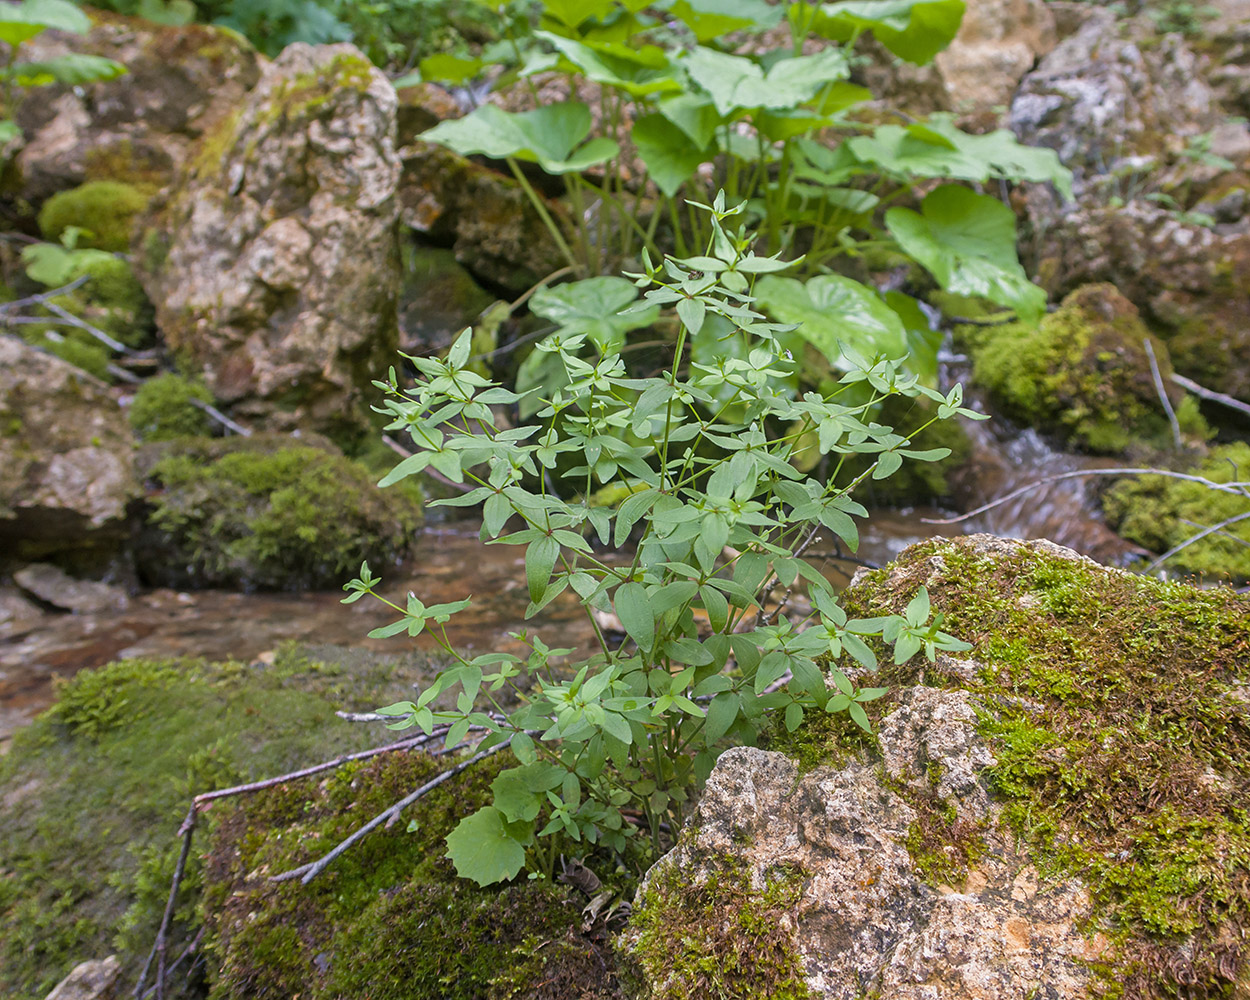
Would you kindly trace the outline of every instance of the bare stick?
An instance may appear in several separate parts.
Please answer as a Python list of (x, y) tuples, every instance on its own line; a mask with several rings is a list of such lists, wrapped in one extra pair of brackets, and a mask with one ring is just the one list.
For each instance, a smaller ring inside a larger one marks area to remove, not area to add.
[(475, 764), (510, 745), (510, 737), (500, 743), (481, 752), (440, 774), (382, 812), (361, 827), (318, 860), (272, 877), (270, 881), (281, 882), (300, 877), (303, 884), (307, 884), (339, 856), (379, 825), (399, 816), (402, 810), (441, 784)]
[(192, 398), (188, 401), (193, 405), (220, 423), (229, 430), (242, 437), (251, 437), (252, 430), (241, 425), (232, 420), (212, 405), (200, 399)]
[[(201, 927), (192, 940), (177, 959), (170, 965), (167, 971), (167, 976), (172, 976), (179, 966), (189, 957), (196, 952), (203, 938), (205, 928)], [(157, 990), (155, 984), (145, 991), (143, 995), (143, 1000)]]
[(141, 998), (154, 956), (157, 964), (155, 991), (157, 1000), (163, 1000), (166, 974), (166, 958), (167, 938), (176, 905), (177, 896), (185, 870), (186, 863), (188, 858), (195, 824), (196, 809), (193, 804), (180, 829), (183, 842), (172, 881), (169, 894), (153, 948), (148, 958), (133, 996)]
[(1182, 438), (1179, 423), (1166, 391), (1150, 338), (1144, 338), (1144, 344), (1158, 396), (1168, 417), (1171, 426), (1175, 447), (1179, 450), (1182, 446)]
[(0, 303), (0, 315), (21, 309), (27, 306), (44, 303), (51, 299), (75, 290), (89, 280), (90, 275), (83, 275), (73, 281), (61, 287), (8, 302)]
[(1213, 389), (1204, 388), (1192, 379), (1173, 372), (1169, 377), (1183, 389), (1187, 389), (1195, 395), (1210, 400), (1214, 403), (1221, 403), (1250, 416), (1250, 403), (1244, 403), (1240, 400)]
[(76, 327), (85, 331), (115, 352), (126, 354), (130, 352), (129, 348), (92, 324), (88, 323), (52, 301), (45, 301), (43, 305), (66, 324)]
[(952, 524), (962, 522), (1053, 482), (1085, 477), (1137, 475), (1155, 475), (1199, 483), (1215, 491), (1244, 495), (1250, 481), (1221, 484), (1198, 476), (1152, 468), (1114, 468), (1110, 469), (1088, 470), (1058, 474), (1043, 478), (958, 516), (943, 519), (921, 518), (922, 523), (933, 524)]
[[(1213, 525), (1195, 534), (1158, 557), (1145, 568), (1143, 572), (1150, 573), (1160, 566), (1168, 559), (1206, 537), (1236, 523), (1250, 519), (1250, 512), (1244, 512)], [(1242, 538), (1235, 541), (1243, 542)]]

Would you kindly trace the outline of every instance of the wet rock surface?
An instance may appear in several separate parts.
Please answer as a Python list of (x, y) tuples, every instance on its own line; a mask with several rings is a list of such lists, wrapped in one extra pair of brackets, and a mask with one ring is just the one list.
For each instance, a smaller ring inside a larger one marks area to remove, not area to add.
[(125, 592), (119, 588), (95, 581), (76, 579), (54, 565), (37, 563), (25, 567), (13, 574), (13, 579), (24, 591), (44, 602), (60, 609), (77, 613), (94, 613), (112, 610), (124, 610), (129, 602)]

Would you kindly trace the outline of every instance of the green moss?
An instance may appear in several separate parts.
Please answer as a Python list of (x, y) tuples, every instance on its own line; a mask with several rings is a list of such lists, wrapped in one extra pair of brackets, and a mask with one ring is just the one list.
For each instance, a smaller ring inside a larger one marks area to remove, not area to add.
[[(175, 832), (193, 793), (276, 774), (376, 743), (377, 731), (336, 718), (335, 709), (365, 710), (396, 696), (434, 671), (427, 659), (416, 655), (403, 662), (355, 659), (350, 668), (333, 660), (333, 650), (323, 650), (316, 662), (291, 647), (280, 652), (271, 666), (177, 660), (127, 661), (79, 673), (61, 688), (57, 705), (15, 736), (10, 751), (0, 759), (0, 997), (16, 1000), (43, 995), (79, 961), (116, 952), (121, 957), (124, 980), (133, 983), (151, 945), (179, 847)], [(172, 946), (180, 950), (193, 934), (202, 850), (192, 852), (190, 875), (179, 903), (179, 928)]]
[[(1161, 446), (1171, 438), (1167, 417), (1160, 403), (1144, 345), (1148, 334), (1135, 308), (1110, 285), (1090, 285), (1072, 292), (1057, 311), (1044, 318), (1039, 329), (1020, 323), (980, 328), (961, 328), (961, 335), (974, 354), (974, 380), (989, 388), (1009, 416), (1057, 436), (1070, 446), (1097, 453), (1121, 453), (1137, 442)], [(1158, 341), (1153, 344), (1164, 381), (1171, 371), (1165, 348)]]
[[(1143, 476), (1119, 481), (1103, 495), (1103, 509), (1110, 524), (1123, 536), (1161, 555), (1207, 528), (1239, 516), (1246, 517), (1187, 547), (1169, 559), (1167, 565), (1193, 573), (1228, 575), (1241, 579), (1250, 579), (1250, 496), (1212, 490), (1202, 484), (1160, 476)], [(1250, 444), (1238, 442), (1215, 448), (1191, 473), (1221, 484), (1250, 481)]]
[[(1134, 998), (1188, 991), (1185, 995), (1232, 996), (1234, 980), (1248, 971), (1243, 942), (1250, 928), (1250, 745), (1250, 602), (1230, 590), (1203, 590), (1107, 570), (1083, 560), (1061, 558), (1041, 545), (1023, 546), (1008, 554), (973, 537), (952, 542), (937, 540), (913, 547), (895, 569), (874, 572), (848, 602), (847, 613), (861, 616), (899, 609), (925, 582), (936, 610), (947, 614), (947, 630), (975, 646), (969, 655), (983, 664), (980, 680), (968, 686), (987, 707), (979, 727), (998, 760), (985, 774), (1004, 807), (1004, 816), (1047, 878), (1078, 877), (1089, 886), (1095, 908), (1089, 929), (1105, 933), (1115, 946), (1104, 973)], [(921, 856), (927, 837), (916, 834)]]
[(142, 385), (131, 402), (128, 414), (130, 424), (139, 438), (146, 441), (159, 441), (188, 436), (206, 436), (212, 432), (214, 425), (209, 416), (193, 404), (194, 399), (211, 405), (213, 397), (203, 383), (172, 373), (166, 373), (149, 380)]
[(934, 887), (943, 886), (961, 888), (965, 885), (970, 869), (986, 851), (982, 826), (959, 817), (953, 804), (937, 797), (934, 788), (921, 792), (915, 786), (898, 781), (887, 781), (888, 785), (911, 805), (918, 817), (910, 826), (904, 844), (916, 869), (926, 883)]
[(303, 864), (320, 854), (448, 764), (421, 754), (386, 756), (341, 769), (328, 778), (315, 778), (268, 790), (241, 804), (219, 825), (209, 858), (205, 911), (209, 916), (214, 1000), (285, 998), (297, 994), (316, 999), (351, 996), (460, 1000), (607, 995), (609, 959), (579, 932), (581, 903), (560, 887), (533, 882), (483, 890), (457, 879), (444, 854), (443, 839), (461, 817), (489, 800), (489, 783), (501, 769), (515, 763), (502, 754), (429, 793), (406, 811), (402, 822), (377, 830), (306, 887), (297, 882), (273, 883), (266, 876)]
[(763, 873), (761, 885), (752, 885), (750, 875), (728, 858), (700, 885), (694, 885), (675, 865), (662, 865), (653, 874), (630, 921), (637, 935), (630, 957), (641, 966), (651, 987), (647, 1000), (686, 1000), (709, 997), (731, 997), (737, 1000), (804, 1000), (812, 995), (806, 983), (804, 964), (794, 945), (793, 912), (803, 891), (803, 872), (785, 867)]
[(49, 330), (37, 324), (29, 324), (22, 332), (25, 341), (104, 381), (112, 380), (108, 370), (112, 355), (104, 346), (84, 332), (73, 330), (63, 335), (59, 329)]
[(79, 187), (55, 194), (44, 203), (39, 214), (40, 229), (45, 239), (56, 242), (67, 227), (75, 226), (85, 230), (80, 245), (116, 252), (126, 252), (129, 248), (131, 233), (136, 217), (146, 209), (151, 197), (150, 192), (128, 183), (117, 181), (89, 181)]
[(421, 509), (407, 496), (377, 489), (373, 477), (357, 464), (326, 449), (295, 444), (287, 437), (258, 435), (250, 438), (180, 439), (150, 452), (147, 479), (158, 491), (147, 519), (149, 535), (138, 551), (141, 572), (150, 581), (169, 585), (228, 586), (299, 589), (339, 585), (367, 559), (376, 567), (395, 561), (406, 552), (420, 525)]
[(793, 731), (787, 730), (781, 713), (776, 713), (767, 735), (767, 749), (782, 753), (796, 761), (802, 774), (821, 766), (841, 767), (854, 757), (879, 756), (877, 737), (866, 732), (853, 722), (845, 712), (827, 713), (813, 710), (806, 713), (803, 723)]

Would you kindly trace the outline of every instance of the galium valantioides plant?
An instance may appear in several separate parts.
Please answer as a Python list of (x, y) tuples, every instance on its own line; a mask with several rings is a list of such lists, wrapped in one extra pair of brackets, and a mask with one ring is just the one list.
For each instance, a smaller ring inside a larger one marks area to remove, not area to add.
[[(864, 729), (870, 724), (862, 706), (885, 690), (859, 687), (837, 666), (844, 654), (870, 671), (878, 663), (865, 637), (882, 636), (900, 664), (919, 652), (969, 648), (943, 632), (923, 589), (902, 616), (848, 621), (824, 575), (802, 557), (817, 532), (830, 531), (853, 550), (859, 541), (855, 519), (867, 513), (851, 496), (863, 477), (885, 478), (907, 461), (938, 461), (946, 449), (914, 450), (907, 437), (868, 419), (875, 403), (888, 395), (927, 396), (938, 404), (932, 420), (978, 415), (962, 407), (959, 386), (944, 395), (901, 373), (893, 359), (847, 356), (848, 371), (830, 397), (779, 390), (796, 363), (775, 342), (786, 330), (752, 309), (754, 280), (790, 264), (751, 253), (750, 239), (725, 227), (742, 206), (725, 208), (723, 193), (707, 211), (712, 235), (704, 255), (645, 263), (634, 281), (643, 298), (623, 310), (650, 315), (672, 307), (680, 323), (669, 370), (650, 378), (628, 377), (619, 355), (621, 340), (600, 331), (552, 334), (539, 348), (559, 358), (567, 379), (542, 398), (535, 424), (500, 428), (490, 407), (520, 403), (523, 397), (469, 369), (471, 331), (459, 336), (445, 359), (410, 358), (419, 375), (411, 388), (401, 388), (393, 369), (384, 384), (390, 431), (407, 431), (417, 450), (383, 479), (383, 486), (430, 467), (475, 489), (444, 504), (483, 505), (483, 540), (524, 547), (530, 617), (571, 588), (590, 615), (600, 650), (586, 662), (555, 666), (570, 651), (549, 649), (537, 635), (521, 635), (532, 650), (526, 659), (503, 651), (465, 658), (450, 645), (441, 626), (469, 600), (427, 607), (413, 594), (393, 622), (370, 636), (417, 635), (431, 626), (453, 662), (412, 700), (385, 707), (394, 728), (450, 724), (446, 745), (460, 744), (473, 726), (487, 731), (482, 750), (508, 741), (518, 763), (493, 780), (493, 802), (464, 819), (448, 838), (449, 855), (461, 875), (485, 884), (512, 878), (524, 867), (550, 878), (556, 858), (577, 844), (624, 850), (632, 837), (677, 829), (690, 796), (726, 745), (753, 742), (774, 712), (795, 730), (808, 712), (845, 712)], [(687, 363), (686, 346), (714, 316), (751, 342), (747, 356)], [(788, 589), (802, 579), (811, 598), (806, 616), (766, 609), (765, 596), (777, 582)], [(814, 448), (833, 457), (833, 473), (823, 482), (796, 470), (801, 448)], [(592, 610), (615, 611), (629, 639), (619, 646), (600, 630)], [(344, 602), (377, 593), (378, 580), (365, 565)], [(872, 465), (853, 481), (839, 475), (845, 457), (870, 455)], [(593, 504), (591, 494), (615, 485), (624, 498), (615, 508)], [(435, 699), (457, 690), (454, 707), (435, 710)], [(554, 478), (569, 483), (570, 500), (547, 485)], [(602, 559), (603, 548), (614, 548), (623, 559)]]

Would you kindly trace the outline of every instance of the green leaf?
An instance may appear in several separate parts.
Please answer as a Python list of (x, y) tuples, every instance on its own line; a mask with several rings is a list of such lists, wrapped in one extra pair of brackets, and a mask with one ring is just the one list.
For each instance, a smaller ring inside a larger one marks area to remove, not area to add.
[(532, 602), (537, 603), (543, 598), (553, 569), (561, 548), (558, 542), (550, 536), (545, 536), (530, 544), (526, 551), (525, 564), (528, 591)]
[(923, 625), (929, 619), (931, 611), (930, 600), (927, 588), (922, 585), (914, 598), (910, 601), (905, 610), (905, 616), (909, 625), (916, 626)]
[(593, 42), (584, 43), (546, 31), (536, 31), (534, 36), (549, 43), (592, 81), (620, 89), (635, 97), (682, 90), (682, 85), (670, 65), (666, 53), (655, 45), (645, 45), (635, 50), (615, 43)]
[(714, 632), (723, 632), (728, 623), (729, 607), (727, 599), (717, 588), (705, 585), (699, 589), (700, 597), (708, 614), (710, 624)]
[(803, 721), (804, 711), (800, 704), (792, 702), (786, 709), (784, 719), (785, 724), (787, 731), (794, 732)]
[(1016, 228), (1014, 212), (996, 199), (957, 185), (945, 185), (932, 191), (923, 201), (921, 213), (898, 207), (886, 211), (886, 226), (902, 248), (924, 266), (945, 290), (959, 294), (981, 297), (1013, 309), (1026, 321), (1036, 322), (1045, 311), (1046, 293), (1029, 281), (1016, 257)]
[(755, 289), (759, 304), (779, 322), (799, 324), (798, 332), (823, 353), (835, 367), (847, 368), (840, 345), (844, 343), (853, 350), (870, 357), (882, 352), (889, 357), (901, 357), (906, 354), (907, 336), (902, 320), (873, 290), (849, 278), (839, 275), (818, 275), (805, 283), (797, 279), (768, 275), (758, 281)]
[(623, 345), (625, 332), (650, 325), (658, 316), (658, 306), (620, 315), (620, 311), (637, 298), (637, 288), (628, 280), (612, 276), (600, 276), (553, 287), (541, 287), (532, 297), (530, 307), (532, 312), (559, 325), (563, 334), (586, 334), (602, 353), (613, 353)]
[(857, 725), (866, 732), (872, 734), (871, 724), (865, 711), (859, 703), (855, 702), (851, 702), (847, 707), (848, 714)]
[(734, 692), (726, 691), (716, 695), (708, 706), (704, 728), (704, 737), (706, 744), (710, 746), (720, 740), (729, 730), (737, 720), (741, 706), (741, 696)]
[(762, 0), (678, 0), (669, 8), (669, 13), (687, 25), (700, 43), (717, 39), (730, 32), (745, 31), (759, 33), (775, 26), (780, 22), (784, 10), (782, 6), (769, 4)]
[(650, 650), (654, 644), (655, 632), (655, 621), (646, 589), (642, 584), (631, 582), (620, 586), (614, 596), (614, 607), (628, 635), (644, 650)]
[(589, 134), (592, 122), (589, 107), (577, 101), (542, 106), (534, 111), (510, 113), (490, 104), (482, 105), (464, 118), (442, 122), (421, 135), (422, 140), (444, 145), (463, 155), (483, 155), (501, 159), (510, 157), (537, 163), (548, 173), (558, 174), (581, 170), (614, 157), (620, 151), (612, 140), (601, 137), (588, 144), (580, 155), (574, 156), (574, 150)]
[(82, 53), (71, 53), (51, 59), (38, 61), (24, 61), (16, 63), (12, 70), (15, 82), (21, 86), (38, 86), (54, 83), (75, 86), (115, 79), (127, 72), (126, 67), (120, 63), (104, 57)]
[(687, 93), (662, 99), (657, 107), (661, 115), (680, 129), (695, 147), (701, 150), (715, 150), (712, 144), (717, 129), (724, 121), (709, 98), (693, 93)]
[(546, 801), (545, 792), (560, 786), (566, 773), (564, 769), (553, 764), (540, 762), (501, 771), (491, 783), (494, 807), (500, 811), (508, 822), (531, 821), (535, 819)]
[(814, 97), (824, 84), (845, 79), (849, 74), (849, 59), (840, 48), (827, 48), (815, 54), (779, 59), (766, 71), (750, 59), (699, 46), (683, 58), (682, 63), (693, 80), (709, 94), (717, 111), (727, 117), (737, 110), (759, 108), (790, 109)]
[(421, 60), (419, 64), (420, 72), (419, 76), (411, 81), (406, 77), (394, 81), (393, 85), (397, 90), (422, 80), (438, 81), (451, 84), (462, 84), (480, 75), (485, 66), (484, 60), (454, 55), (449, 53), (438, 53)]
[(662, 114), (651, 113), (636, 120), (631, 131), (631, 137), (650, 177), (667, 197), (674, 195), (705, 161), (710, 159), (715, 150), (696, 144), (689, 135)]
[(810, 30), (830, 39), (846, 42), (863, 30), (872, 31), (879, 42), (893, 54), (906, 61), (921, 65), (926, 64), (952, 41), (958, 31), (965, 9), (964, 0), (846, 0), (842, 2), (825, 4), (810, 25)]
[(80, 8), (66, 0), (26, 0), (22, 3), (0, 5), (0, 41), (15, 47), (50, 28), (77, 34), (85, 34), (90, 28), (90, 19)]
[(482, 886), (510, 880), (519, 873), (525, 862), (525, 851), (523, 846), (508, 833), (504, 813), (492, 806), (485, 806), (461, 821), (446, 839), (448, 849), (445, 856), (452, 861), (459, 877), (471, 879)]

